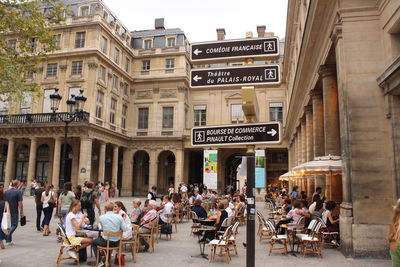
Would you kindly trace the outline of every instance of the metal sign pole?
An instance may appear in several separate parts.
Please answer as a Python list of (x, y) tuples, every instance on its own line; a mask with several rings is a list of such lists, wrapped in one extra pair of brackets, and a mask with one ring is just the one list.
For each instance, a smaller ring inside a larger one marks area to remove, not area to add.
[(247, 220), (246, 239), (247, 247), (246, 256), (246, 267), (255, 267), (255, 207), (255, 197), (253, 193), (255, 184), (255, 155), (254, 146), (248, 146), (247, 155), (247, 188), (246, 192), (247, 196)]

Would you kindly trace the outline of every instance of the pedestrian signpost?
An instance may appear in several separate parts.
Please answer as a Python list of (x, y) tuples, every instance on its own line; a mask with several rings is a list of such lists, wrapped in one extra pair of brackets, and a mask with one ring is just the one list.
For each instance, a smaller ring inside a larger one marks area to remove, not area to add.
[(262, 123), (242, 124), (218, 126), (200, 127), (192, 128), (191, 139), (192, 146), (207, 146), (236, 145), (268, 144), (266, 143), (274, 144), (281, 142), (280, 122), (271, 122), (269, 123)]
[(209, 60), (225, 59), (232, 59), (253, 57), (270, 57), (279, 55), (279, 41), (277, 37), (272, 37), (270, 38), (258, 38), (235, 40), (212, 42), (195, 43), (191, 45), (191, 58), (192, 62)]
[(191, 72), (190, 82), (192, 88), (225, 86), (237, 86), (260, 85), (265, 85), (280, 84), (280, 70), (279, 65), (266, 65), (256, 66), (252, 66), (247, 66), (206, 69), (193, 69)]

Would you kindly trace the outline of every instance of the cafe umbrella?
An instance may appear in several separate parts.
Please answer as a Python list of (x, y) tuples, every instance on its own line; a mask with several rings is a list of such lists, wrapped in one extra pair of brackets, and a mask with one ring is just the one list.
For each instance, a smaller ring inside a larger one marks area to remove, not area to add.
[[(293, 168), (292, 169), (292, 173), (296, 175), (316, 175), (329, 174), (329, 187), (331, 188), (333, 175), (342, 174), (342, 162), (340, 156), (335, 156), (329, 155), (327, 156), (316, 157), (313, 161), (303, 163)], [(329, 198), (331, 199), (332, 195), (332, 191), (330, 190)]]

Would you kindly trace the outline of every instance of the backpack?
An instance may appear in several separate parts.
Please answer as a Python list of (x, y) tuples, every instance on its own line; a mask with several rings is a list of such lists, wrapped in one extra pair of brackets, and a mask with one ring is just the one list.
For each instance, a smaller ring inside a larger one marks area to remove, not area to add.
[(93, 191), (89, 192), (88, 194), (88, 192), (84, 192), (82, 195), (80, 200), (81, 202), (82, 209), (92, 209), (92, 195)]
[(161, 224), (161, 229), (160, 229), (162, 234), (168, 234), (168, 235), (172, 234), (172, 225), (168, 224)]

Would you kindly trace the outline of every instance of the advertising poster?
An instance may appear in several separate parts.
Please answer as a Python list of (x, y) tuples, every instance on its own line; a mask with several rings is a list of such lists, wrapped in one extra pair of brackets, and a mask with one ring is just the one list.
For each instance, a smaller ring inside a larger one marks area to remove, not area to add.
[(255, 188), (265, 188), (265, 150), (256, 150), (255, 153)]
[(204, 150), (204, 166), (203, 170), (204, 170), (203, 178), (203, 182), (207, 187), (209, 189), (217, 189), (217, 184), (218, 172), (217, 174), (218, 166), (218, 150)]

